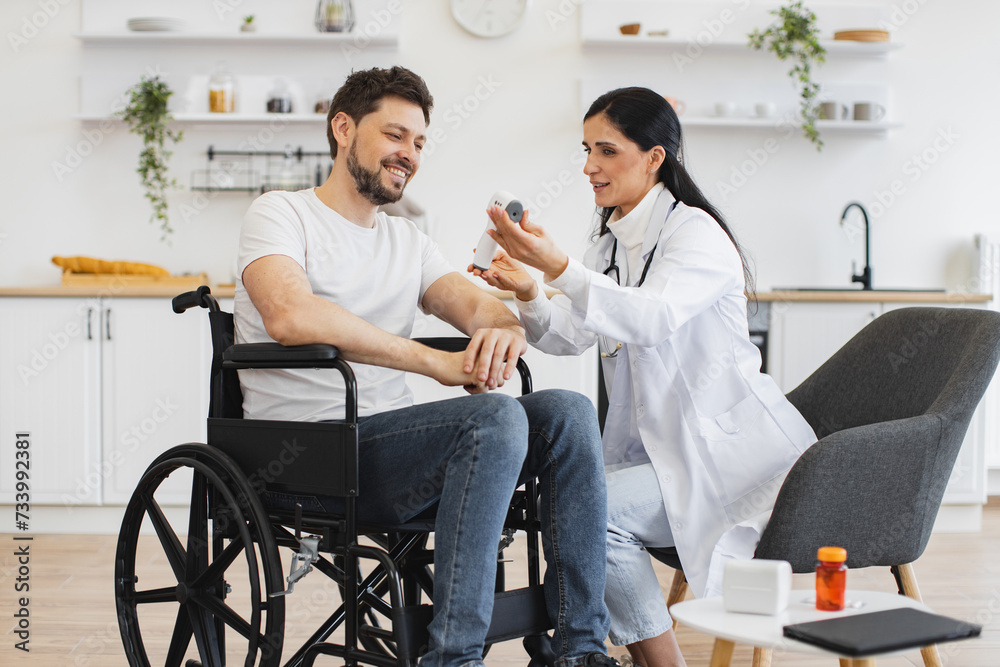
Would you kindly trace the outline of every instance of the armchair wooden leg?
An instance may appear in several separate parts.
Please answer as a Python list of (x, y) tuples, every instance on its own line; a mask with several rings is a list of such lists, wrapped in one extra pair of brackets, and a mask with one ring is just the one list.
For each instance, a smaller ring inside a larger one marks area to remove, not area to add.
[[(686, 596), (688, 589), (686, 578), (682, 570), (675, 570), (675, 572), (667, 598), (666, 604), (668, 609), (676, 603), (683, 601)], [(676, 629), (677, 620), (673, 620), (673, 628)]]
[(756, 647), (754, 649), (752, 667), (771, 667), (772, 653), (772, 649)]
[(710, 667), (730, 667), (732, 656), (734, 649), (734, 643), (720, 638), (716, 638), (710, 663)]
[[(903, 594), (917, 601), (922, 602), (914, 571), (911, 563), (897, 566), (895, 567)], [(942, 667), (942, 663), (936, 645), (931, 645), (921, 649), (921, 653), (925, 667)]]

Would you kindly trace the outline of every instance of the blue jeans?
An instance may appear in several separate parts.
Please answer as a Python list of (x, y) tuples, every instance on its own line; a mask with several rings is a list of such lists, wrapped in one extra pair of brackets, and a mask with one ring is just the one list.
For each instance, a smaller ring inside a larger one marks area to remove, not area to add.
[(547, 564), (543, 585), (548, 612), (555, 629), (552, 646), (561, 666), (573, 665), (589, 652), (603, 652), (610, 621), (604, 601), (605, 572), (606, 496), (599, 429), (593, 404), (579, 393), (547, 389), (515, 399), (503, 394), (477, 394), (383, 413), (359, 419), (360, 456), (358, 514), (361, 521), (398, 523), (407, 520), (437, 501), (434, 547), (435, 551), (434, 617), (430, 626), (430, 649), (421, 660), (421, 666), (436, 667), (482, 664), (483, 645), (492, 615), (498, 543), (511, 498), (518, 483), (531, 476), (539, 477), (543, 553)]
[(605, 597), (611, 617), (610, 638), (613, 644), (621, 646), (658, 636), (672, 628), (672, 622), (650, 556), (644, 547), (671, 547), (674, 542), (656, 474), (649, 462), (607, 473), (608, 511), (607, 554), (607, 577)]

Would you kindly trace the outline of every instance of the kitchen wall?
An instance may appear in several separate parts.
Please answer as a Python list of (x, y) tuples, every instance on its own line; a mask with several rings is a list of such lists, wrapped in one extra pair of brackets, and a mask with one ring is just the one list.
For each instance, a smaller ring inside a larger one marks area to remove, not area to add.
[[(1000, 24), (1000, 4), (984, 0), (867, 2), (901, 18), (892, 38), (906, 45), (879, 62), (830, 62), (816, 77), (857, 78), (889, 84), (891, 118), (904, 125), (882, 137), (828, 136), (821, 154), (802, 138), (782, 138), (756, 170), (745, 167), (769, 137), (767, 131), (696, 128), (687, 131), (687, 160), (698, 182), (728, 217), (755, 262), (760, 290), (779, 285), (846, 286), (853, 259), (863, 259), (859, 236), (837, 225), (845, 203), (860, 199), (874, 212), (872, 261), (876, 286), (972, 288), (973, 234), (995, 229), (996, 156), (1000, 138), (993, 121), (1000, 99), (994, 80), (1000, 59), (993, 29)], [(581, 256), (590, 230), (592, 195), (581, 169), (581, 91), (608, 82), (643, 82), (653, 75), (672, 82), (689, 100), (723, 99), (734, 80), (761, 80), (762, 90), (784, 85), (784, 66), (763, 56), (702, 55), (680, 73), (667, 55), (580, 49), (579, 3), (574, 0), (534, 0), (526, 23), (508, 37), (484, 41), (467, 34), (452, 20), (446, 0), (404, 0), (398, 52), (365, 51), (351, 63), (357, 67), (399, 62), (424, 75), (438, 103), (431, 126), (442, 130), (407, 193), (427, 210), (447, 258), (464, 269), (484, 222), (483, 210), (490, 193), (501, 187), (535, 203), (536, 216), (571, 254)], [(169, 77), (172, 62), (160, 51), (84, 48), (73, 33), (80, 30), (81, 8), (76, 0), (8, 0), (0, 4), (0, 21), (5, 37), (0, 68), (6, 102), (0, 136), (4, 157), (0, 171), (4, 205), (0, 217), (0, 285), (55, 284), (60, 278), (51, 255), (80, 254), (158, 263), (176, 273), (206, 270), (214, 281), (231, 282), (240, 219), (251, 198), (231, 193), (208, 196), (181, 190), (171, 194), (172, 241), (162, 244), (134, 172), (140, 142), (119, 124), (106, 129), (78, 121), (81, 76), (97, 69), (134, 72), (134, 80), (148, 67), (159, 67)], [(238, 52), (228, 59), (231, 69), (255, 67), (260, 74), (285, 74), (288, 67), (344, 77), (337, 49), (290, 49), (267, 54)], [(191, 171), (204, 167), (205, 147), (234, 148), (257, 128), (189, 129), (171, 162), (173, 176), (188, 185)], [(327, 148), (321, 127), (285, 127), (268, 142), (271, 150), (301, 145), (308, 151)], [(218, 0), (236, 9), (218, 20), (233, 28), (243, 14), (276, 12), (277, 2)], [(172, 56), (206, 74), (219, 56), (186, 48)], [(311, 16), (312, 0), (280, 3), (281, 11)]]

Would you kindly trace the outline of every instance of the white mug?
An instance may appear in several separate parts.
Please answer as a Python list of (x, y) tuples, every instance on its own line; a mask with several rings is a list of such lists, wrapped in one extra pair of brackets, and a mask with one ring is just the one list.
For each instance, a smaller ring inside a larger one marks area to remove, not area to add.
[(773, 102), (760, 102), (755, 105), (755, 113), (758, 118), (769, 118), (774, 116), (777, 112), (777, 105)]
[(736, 116), (738, 112), (738, 108), (735, 102), (729, 101), (715, 103), (715, 111), (717, 116), (722, 117), (731, 117)]
[(819, 119), (828, 120), (845, 120), (848, 116), (849, 111), (847, 106), (837, 102), (830, 101), (819, 104)]
[(853, 112), (853, 119), (857, 121), (878, 121), (885, 117), (886, 111), (884, 106), (871, 102), (855, 102)]

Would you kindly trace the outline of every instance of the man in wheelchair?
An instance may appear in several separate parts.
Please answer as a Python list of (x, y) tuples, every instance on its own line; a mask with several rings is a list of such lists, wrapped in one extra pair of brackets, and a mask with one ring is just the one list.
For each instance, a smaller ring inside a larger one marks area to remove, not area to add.
[[(447, 266), (436, 245), (407, 219), (387, 217), (377, 207), (398, 200), (419, 167), (432, 101), (423, 79), (402, 67), (353, 72), (332, 100), (326, 129), (335, 166), (323, 186), (297, 192), (268, 192), (252, 202), (241, 232), (234, 316), (237, 343), (331, 344), (358, 370), (359, 521), (397, 524), (411, 519), (436, 502), (433, 615), (428, 651), (420, 662), (432, 667), (482, 664), (484, 639), (490, 622), (497, 565), (497, 546), (513, 491), (524, 478), (538, 477), (543, 550), (547, 564), (544, 583), (547, 610), (555, 632), (551, 643), (559, 666), (614, 665), (604, 646), (609, 620), (604, 602), (606, 501), (599, 431), (592, 403), (577, 393), (559, 390), (541, 391), (517, 398), (488, 392), (509, 380), (527, 342), (517, 319), (505, 306)], [(245, 416), (256, 419), (327, 421), (344, 419), (343, 380), (335, 370), (267, 370), (240, 370)], [(466, 350), (448, 353), (409, 339), (418, 306), (472, 337)], [(413, 407), (403, 373), (416, 372), (450, 386), (465, 386), (468, 396)]]

